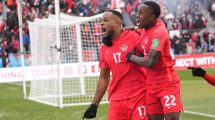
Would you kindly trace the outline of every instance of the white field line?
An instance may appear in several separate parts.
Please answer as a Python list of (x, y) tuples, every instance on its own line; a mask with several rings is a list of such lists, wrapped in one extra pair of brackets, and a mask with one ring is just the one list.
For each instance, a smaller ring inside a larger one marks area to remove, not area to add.
[[(185, 110), (184, 113), (196, 115), (210, 118), (215, 118), (215, 115), (209, 114), (198, 112), (191, 111)], [(191, 82), (192, 84), (192, 82), (197, 83), (203, 83), (207, 81), (201, 80), (187, 80), (185, 81), (180, 81), (183, 83), (187, 83)], [(191, 106), (193, 107), (189, 106), (188, 107), (188, 108), (192, 108), (192, 107), (194, 108), (197, 107), (195, 108), (200, 107), (202, 106)]]
[(203, 113), (198, 112), (188, 111), (185, 110), (184, 113), (196, 115), (210, 118), (215, 118), (215, 115)]

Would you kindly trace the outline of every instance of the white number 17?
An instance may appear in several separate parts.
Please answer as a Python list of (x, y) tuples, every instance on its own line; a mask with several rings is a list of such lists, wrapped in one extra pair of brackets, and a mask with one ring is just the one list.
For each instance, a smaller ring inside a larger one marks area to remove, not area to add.
[(121, 57), (121, 52), (117, 52), (119, 53), (113, 53), (113, 58), (114, 56), (115, 63), (117, 63), (121, 62), (120, 55)]

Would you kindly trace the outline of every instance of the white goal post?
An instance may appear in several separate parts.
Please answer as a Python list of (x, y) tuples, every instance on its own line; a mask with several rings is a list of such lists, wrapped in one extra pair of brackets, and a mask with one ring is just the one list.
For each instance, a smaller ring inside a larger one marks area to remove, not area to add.
[[(60, 49), (57, 49), (56, 48), (57, 43), (56, 28), (56, 22), (55, 15), (50, 15), (48, 19), (38, 19), (33, 22), (29, 22), (29, 31), (30, 33), (31, 45), (32, 65), (41, 69), (44, 74), (36, 77), (37, 79), (30, 81), (30, 89), (29, 93), (28, 98), (29, 99), (46, 104), (58, 107), (90, 104), (94, 96), (96, 89), (97, 82), (99, 74), (98, 59), (98, 51), (101, 44), (101, 36), (100, 23), (102, 14), (90, 17), (77, 17), (60, 14)], [(59, 60), (57, 54), (58, 50), (60, 50), (60, 68), (58, 65)], [(102, 100), (102, 103), (107, 102), (107, 95), (106, 93)], [(62, 83), (62, 87), (59, 87), (59, 83)], [(60, 103), (59, 99), (62, 99), (62, 103)], [(61, 91), (62, 95), (58, 93)], [(60, 80), (58, 78), (60, 74)]]

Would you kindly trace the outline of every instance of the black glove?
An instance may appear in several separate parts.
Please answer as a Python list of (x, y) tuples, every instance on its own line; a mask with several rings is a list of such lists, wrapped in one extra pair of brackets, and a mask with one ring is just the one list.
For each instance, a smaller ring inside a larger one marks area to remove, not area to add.
[[(133, 55), (136, 55), (136, 48), (133, 48), (133, 51), (132, 51), (128, 53), (127, 53), (126, 57), (126, 61), (131, 62), (130, 58), (132, 54)], [(138, 53), (137, 56), (140, 57), (144, 57), (144, 54), (142, 53)]]
[(83, 118), (83, 119), (87, 118), (92, 119), (90, 118), (95, 118), (96, 116), (97, 110), (97, 106), (95, 104), (91, 104), (89, 108), (85, 111)]
[(102, 43), (109, 47), (111, 47), (113, 44), (110, 37), (108, 35), (107, 37), (103, 37), (102, 39)]
[(132, 48), (134, 49), (132, 51), (127, 53), (126, 57), (126, 61), (131, 62), (131, 60), (130, 59), (132, 55), (136, 55), (136, 48)]
[(206, 71), (200, 67), (188, 67), (188, 69), (192, 69), (192, 75), (195, 76), (204, 77), (204, 74), (205, 76)]
[(142, 53), (138, 53), (138, 55), (136, 56), (140, 57), (144, 57), (144, 54)]

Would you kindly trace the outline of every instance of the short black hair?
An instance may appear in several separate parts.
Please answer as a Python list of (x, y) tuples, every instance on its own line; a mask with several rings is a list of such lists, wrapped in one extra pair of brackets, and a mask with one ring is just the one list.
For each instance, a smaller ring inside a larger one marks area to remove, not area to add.
[(155, 2), (153, 1), (148, 1), (144, 2), (144, 4), (150, 7), (153, 13), (156, 17), (157, 18), (160, 16), (161, 12), (160, 6)]
[(122, 15), (119, 11), (113, 10), (106, 10), (106, 12), (110, 12), (121, 19), (123, 22), (123, 18)]

